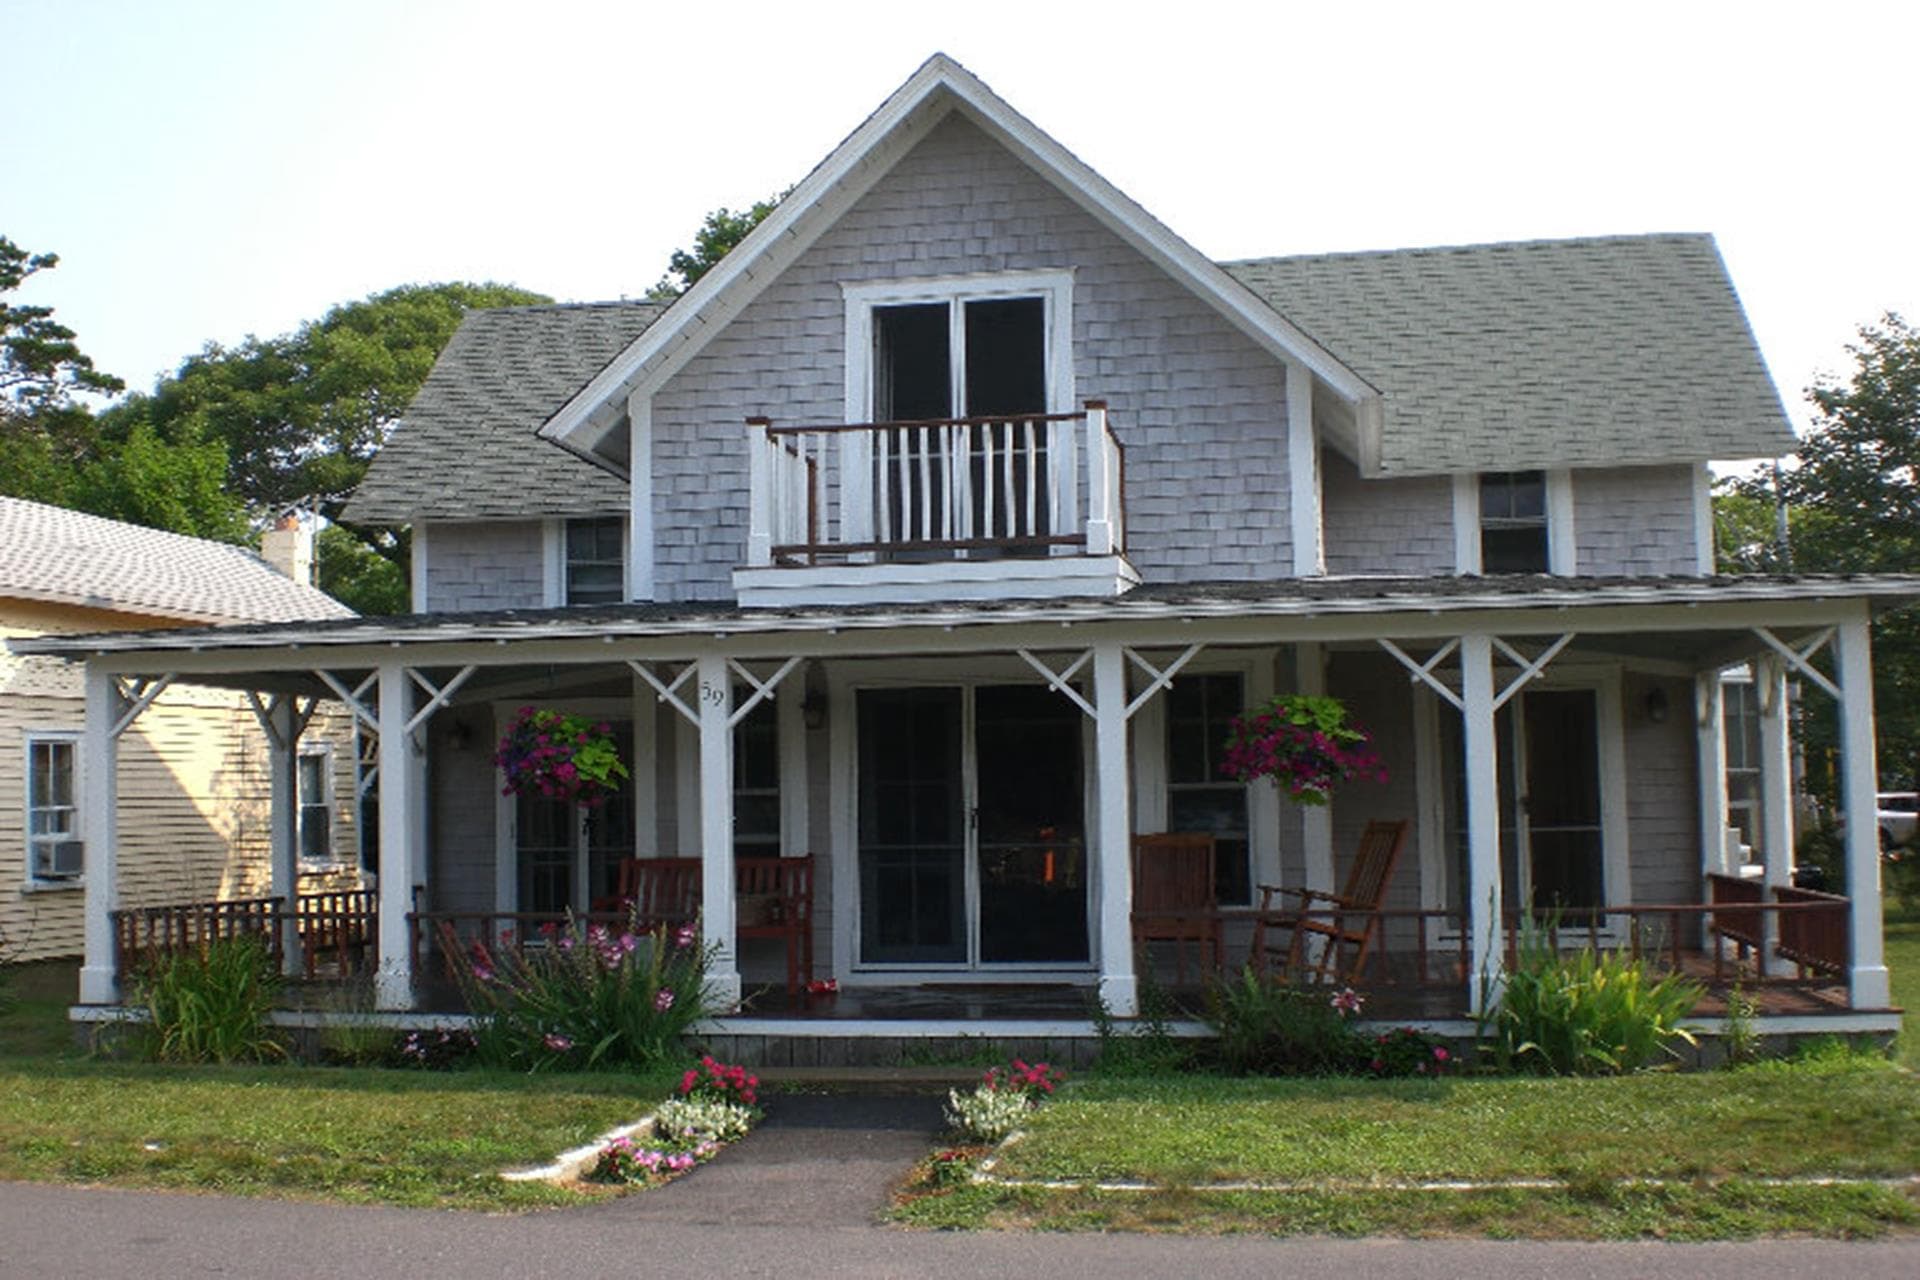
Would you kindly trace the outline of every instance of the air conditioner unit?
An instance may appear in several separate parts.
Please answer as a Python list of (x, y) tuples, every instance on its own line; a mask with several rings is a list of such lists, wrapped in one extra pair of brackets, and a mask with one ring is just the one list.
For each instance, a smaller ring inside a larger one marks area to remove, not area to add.
[(48, 865), (43, 874), (51, 878), (77, 878), (84, 873), (84, 841), (68, 840), (55, 843), (48, 847)]

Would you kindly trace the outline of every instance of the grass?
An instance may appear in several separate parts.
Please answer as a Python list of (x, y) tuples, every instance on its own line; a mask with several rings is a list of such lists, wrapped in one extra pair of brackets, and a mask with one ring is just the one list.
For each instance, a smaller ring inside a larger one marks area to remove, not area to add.
[[(1147, 1183), (1163, 1190), (1145, 1193), (981, 1187), (905, 1203), (900, 1218), (916, 1225), (1210, 1231), (1508, 1235), (1559, 1238), (1705, 1238), (1784, 1233), (1850, 1236), (1920, 1229), (1920, 1199), (1908, 1191), (1876, 1186), (1769, 1186), (1761, 1180), (1813, 1176), (1904, 1177), (1920, 1171), (1920, 1081), (1877, 1058), (1832, 1053), (1814, 1061), (1763, 1064), (1733, 1072), (1598, 1079), (1463, 1079), (1440, 1082), (1204, 1079), (1082, 1082), (1035, 1115), (1026, 1138), (1006, 1149), (996, 1173), (1010, 1180)], [(1366, 1187), (1367, 1182), (1495, 1181), (1526, 1178), (1565, 1179), (1567, 1190), (1406, 1191)], [(1283, 1192), (1196, 1192), (1186, 1188), (1217, 1182), (1307, 1183), (1309, 1190)], [(1632, 1186), (1646, 1179), (1671, 1180), (1665, 1187)]]
[(1885, 957), (1890, 970), (1893, 1004), (1907, 1011), (1903, 1031), (1896, 1045), (1896, 1052), (1900, 1061), (1910, 1068), (1920, 1071), (1920, 908), (1901, 908), (1890, 899), (1884, 917)]

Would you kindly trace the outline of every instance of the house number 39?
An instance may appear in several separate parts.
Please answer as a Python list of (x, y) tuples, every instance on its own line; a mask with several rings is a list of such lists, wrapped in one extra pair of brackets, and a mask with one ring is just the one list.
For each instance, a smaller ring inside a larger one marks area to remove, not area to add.
[(700, 687), (699, 695), (701, 703), (709, 705), (722, 705), (727, 695), (724, 686), (709, 682), (703, 682)]

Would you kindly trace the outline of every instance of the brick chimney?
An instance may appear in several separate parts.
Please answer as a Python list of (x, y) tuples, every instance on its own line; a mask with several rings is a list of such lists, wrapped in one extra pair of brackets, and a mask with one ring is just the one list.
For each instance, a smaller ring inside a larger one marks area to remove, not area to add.
[(313, 534), (303, 523), (296, 512), (288, 512), (278, 517), (273, 527), (261, 535), (260, 556), (274, 569), (294, 581), (307, 585), (315, 585), (314, 546)]

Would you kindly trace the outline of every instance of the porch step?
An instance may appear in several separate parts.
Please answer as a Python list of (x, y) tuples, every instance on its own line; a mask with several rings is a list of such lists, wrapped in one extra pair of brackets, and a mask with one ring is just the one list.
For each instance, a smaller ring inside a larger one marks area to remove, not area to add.
[(857, 1092), (863, 1094), (902, 1095), (941, 1093), (955, 1087), (967, 1087), (978, 1083), (985, 1067), (946, 1065), (920, 1067), (892, 1066), (763, 1066), (757, 1072), (763, 1083), (776, 1089), (816, 1089), (833, 1092)]

